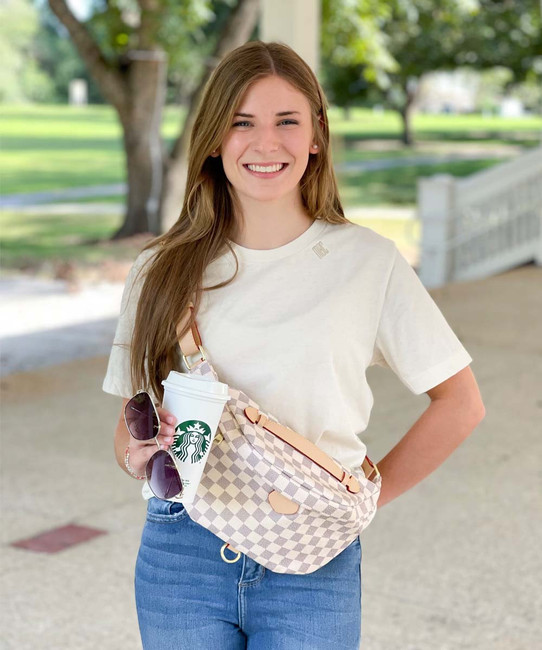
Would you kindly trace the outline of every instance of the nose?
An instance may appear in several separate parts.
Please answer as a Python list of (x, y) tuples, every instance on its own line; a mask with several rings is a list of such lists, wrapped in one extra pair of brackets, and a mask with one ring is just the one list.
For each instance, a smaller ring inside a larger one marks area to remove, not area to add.
[(278, 150), (279, 146), (279, 141), (274, 126), (266, 127), (263, 126), (254, 130), (254, 136), (252, 146), (253, 150), (257, 152), (273, 152)]

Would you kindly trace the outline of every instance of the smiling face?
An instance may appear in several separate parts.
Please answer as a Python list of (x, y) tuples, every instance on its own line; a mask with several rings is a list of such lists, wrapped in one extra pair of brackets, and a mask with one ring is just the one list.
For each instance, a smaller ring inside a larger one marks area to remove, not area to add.
[(299, 182), (305, 172), (310, 154), (318, 151), (310, 145), (314, 143), (310, 104), (305, 95), (279, 76), (270, 76), (256, 82), (248, 89), (236, 111), (231, 127), (220, 148), (225, 174), (236, 191), (241, 203), (256, 201), (276, 201), (291, 198), (293, 202), (299, 202)]

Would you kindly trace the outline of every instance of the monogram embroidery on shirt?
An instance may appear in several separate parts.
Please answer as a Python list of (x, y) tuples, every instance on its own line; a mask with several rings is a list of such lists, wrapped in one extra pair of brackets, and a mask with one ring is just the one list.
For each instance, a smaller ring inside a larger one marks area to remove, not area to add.
[(329, 253), (329, 251), (320, 240), (316, 245), (312, 247), (312, 249), (318, 257), (322, 258)]

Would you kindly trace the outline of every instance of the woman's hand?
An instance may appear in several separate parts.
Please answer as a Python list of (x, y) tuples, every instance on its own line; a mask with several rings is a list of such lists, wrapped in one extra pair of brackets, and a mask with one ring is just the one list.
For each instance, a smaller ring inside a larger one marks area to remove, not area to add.
[(160, 432), (156, 437), (148, 441), (140, 441), (129, 435), (129, 464), (138, 476), (145, 476), (145, 468), (148, 461), (159, 449), (168, 449), (172, 443), (176, 420), (175, 416), (164, 408), (156, 406), (160, 421)]

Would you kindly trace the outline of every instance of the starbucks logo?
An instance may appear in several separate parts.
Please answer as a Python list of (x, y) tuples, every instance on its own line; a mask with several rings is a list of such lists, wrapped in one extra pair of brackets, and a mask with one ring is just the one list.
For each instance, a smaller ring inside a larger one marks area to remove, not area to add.
[(175, 429), (174, 440), (171, 446), (170, 451), (180, 460), (195, 463), (201, 460), (206, 453), (210, 443), (211, 437), (211, 432), (210, 428), (205, 422), (192, 420), (188, 420), (177, 425)]

